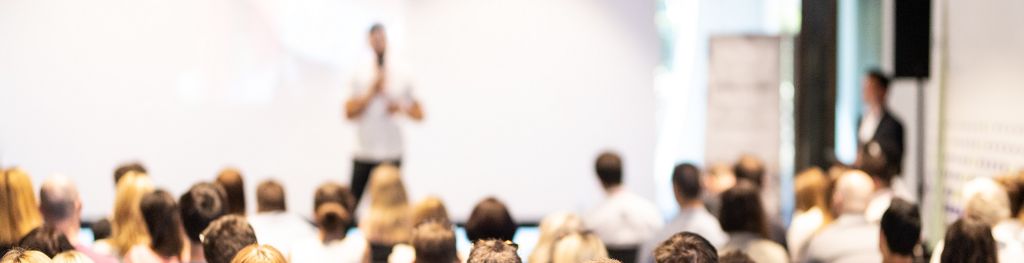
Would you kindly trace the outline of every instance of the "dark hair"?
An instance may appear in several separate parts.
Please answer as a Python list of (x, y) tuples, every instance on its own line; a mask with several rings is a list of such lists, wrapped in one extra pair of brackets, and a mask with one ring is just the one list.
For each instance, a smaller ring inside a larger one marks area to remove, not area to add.
[(492, 197), (488, 197), (478, 203), (475, 207), (466, 223), (465, 230), (470, 241), (474, 242), (485, 239), (498, 239), (503, 241), (512, 240), (517, 230), (517, 225), (511, 216), (505, 204)]
[(181, 220), (179, 208), (175, 202), (174, 198), (167, 192), (163, 190), (156, 190), (143, 196), (140, 203), (140, 209), (150, 237), (150, 248), (157, 254), (164, 257), (173, 257), (180, 254), (184, 246), (184, 242), (181, 235)]
[(684, 198), (691, 199), (696, 199), (700, 197), (703, 190), (701, 183), (701, 175), (699, 169), (694, 165), (687, 163), (675, 165), (672, 176), (672, 181), (675, 191), (678, 191)]
[(225, 168), (219, 173), (215, 183), (223, 188), (227, 195), (227, 199), (228, 203), (227, 208), (229, 214), (245, 215), (246, 211), (246, 201), (244, 192), (244, 182), (243, 177), (239, 170), (232, 168)]
[(466, 263), (521, 263), (522, 261), (517, 253), (518, 247), (510, 242), (496, 239), (488, 239), (475, 241)]
[(370, 34), (383, 30), (384, 30), (384, 25), (381, 23), (377, 22), (373, 24), (372, 24), (368, 31), (369, 35)]
[(55, 255), (65, 251), (75, 250), (74, 248), (65, 235), (61, 232), (51, 227), (37, 227), (31, 231), (20, 240), (18, 246), (30, 250), (36, 250), (41, 252), (52, 258)]
[(274, 180), (266, 180), (258, 185), (257, 190), (257, 208), (259, 212), (286, 211), (285, 192), (284, 187), (278, 182)]
[(957, 263), (961, 262), (984, 263), (993, 263), (997, 262), (996, 253), (996, 245), (989, 226), (981, 221), (969, 218), (961, 218), (952, 224), (947, 230), (945, 240), (944, 248), (940, 258), (942, 263)]
[(115, 168), (114, 175), (114, 180), (115, 186), (123, 176), (130, 172), (134, 172), (142, 174), (147, 174), (147, 170), (144, 165), (139, 162), (131, 162), (120, 165)]
[(885, 236), (888, 250), (896, 254), (903, 255), (913, 255), (913, 250), (919, 240), (921, 232), (921, 219), (919, 209), (916, 205), (899, 198), (893, 198), (890, 205), (881, 218), (880, 227)]
[(619, 185), (622, 183), (623, 166), (621, 158), (618, 154), (611, 152), (605, 152), (600, 154), (595, 163), (595, 170), (601, 182), (603, 187), (609, 187)]
[(718, 253), (714, 246), (711, 245), (709, 241), (697, 234), (689, 232), (681, 232), (676, 234), (664, 241), (655, 249), (654, 254), (655, 262), (660, 263), (709, 263), (718, 262)]
[(443, 225), (437, 222), (427, 222), (416, 227), (411, 241), (416, 253), (415, 262), (444, 263), (451, 263), (458, 262), (455, 239), (455, 235), (450, 225)]
[(187, 235), (191, 241), (199, 242), (201, 232), (213, 221), (227, 213), (227, 205), (226, 194), (222, 188), (212, 183), (202, 182), (194, 185), (184, 194), (179, 199), (180, 210), (184, 228)]
[(768, 226), (758, 190), (752, 183), (744, 181), (737, 181), (736, 185), (721, 194), (721, 205), (719, 221), (723, 230), (730, 233), (737, 232), (746, 232), (756, 234), (763, 238), (769, 238)]
[(323, 204), (330, 203), (337, 203), (347, 210), (348, 214), (354, 214), (355, 208), (355, 199), (349, 188), (334, 182), (327, 182), (320, 185), (315, 192), (314, 201), (314, 211)]
[(112, 230), (110, 222), (108, 218), (102, 218), (93, 223), (90, 227), (93, 233), (95, 240), (100, 240), (109, 238), (111, 234)]
[(243, 216), (236, 215), (226, 215), (212, 222), (209, 227), (203, 231), (203, 247), (206, 260), (210, 263), (230, 263), (232, 258), (241, 250), (247, 246), (257, 244), (257, 238), (252, 227), (248, 223)]
[(738, 181), (739, 180), (747, 180), (752, 183), (758, 188), (763, 187), (765, 171), (764, 162), (755, 156), (747, 154), (744, 154), (737, 162), (734, 166), (734, 173)]
[(353, 220), (351, 215), (345, 207), (337, 203), (329, 202), (320, 206), (319, 205), (315, 211), (316, 217), (316, 223), (321, 230), (328, 234), (325, 238), (325, 242), (334, 239), (339, 239), (344, 238), (349, 227), (353, 226)]
[(749, 255), (740, 250), (733, 250), (733, 251), (726, 253), (719, 258), (719, 263), (756, 263)]
[(879, 86), (885, 91), (887, 92), (889, 88), (891, 80), (890, 79), (887, 74), (878, 69), (872, 69), (868, 71), (867, 75), (871, 78), (878, 82)]

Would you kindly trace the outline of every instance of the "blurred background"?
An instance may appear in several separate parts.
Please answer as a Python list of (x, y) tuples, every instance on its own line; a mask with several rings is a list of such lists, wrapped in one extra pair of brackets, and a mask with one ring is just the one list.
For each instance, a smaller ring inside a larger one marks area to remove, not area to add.
[[(42, 1), (8, 0), (0, 2), (0, 166), (18, 165), (32, 172), (34, 182), (59, 172), (77, 180), (85, 204), (113, 204), (112, 169), (121, 162), (137, 160), (146, 164), (157, 185), (179, 194), (196, 181), (211, 179), (222, 166), (237, 166), (246, 174), (250, 193), (261, 179), (278, 178), (288, 190), (288, 204), (301, 214), (311, 214), (312, 189), (325, 180), (349, 181), (354, 130), (342, 110), (356, 62), (370, 53), (365, 31), (376, 21), (387, 26), (391, 51), (408, 66), (428, 119), (403, 126), (407, 144), (402, 173), (413, 200), (433, 193), (443, 198), (456, 221), (465, 220), (475, 202), (490, 194), (505, 200), (517, 221), (534, 222), (555, 211), (581, 212), (595, 204), (603, 192), (593, 173), (593, 160), (601, 150), (616, 150), (624, 156), (626, 187), (656, 202), (666, 216), (678, 209), (668, 182), (675, 163), (692, 162), (704, 167), (733, 162), (740, 153), (754, 153), (767, 162), (773, 217), (788, 219), (793, 210), (792, 175), (803, 168), (855, 162), (858, 120), (864, 110), (861, 87), (865, 71), (876, 68), (896, 75), (888, 99), (889, 108), (904, 124), (907, 143), (901, 175), (924, 209), (927, 239), (939, 240), (945, 226), (960, 214), (959, 185), (973, 178), (991, 176), (1024, 168), (1024, 73), (1024, 31), (1018, 27), (1024, 2), (1012, 0), (968, 1), (899, 1), (921, 3), (925, 9), (897, 8), (896, 0), (565, 0), (561, 1), (355, 0), (145, 0)], [(85, 205), (86, 220), (109, 215), (110, 206)]]

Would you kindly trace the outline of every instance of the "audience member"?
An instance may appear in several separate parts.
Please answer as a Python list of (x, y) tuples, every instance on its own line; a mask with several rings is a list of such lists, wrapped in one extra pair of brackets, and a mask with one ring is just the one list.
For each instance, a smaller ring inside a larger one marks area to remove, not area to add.
[(288, 262), (282, 253), (277, 249), (269, 245), (257, 245), (253, 244), (244, 248), (231, 260), (231, 263), (286, 263)]
[(868, 220), (873, 223), (878, 223), (894, 196), (906, 200), (913, 200), (912, 195), (905, 185), (900, 183), (894, 169), (888, 167), (887, 158), (880, 145), (874, 141), (870, 141), (859, 150), (858, 157), (860, 169), (872, 177), (875, 184), (875, 191), (865, 213)]
[(652, 237), (664, 224), (661, 214), (653, 203), (627, 190), (623, 185), (623, 162), (617, 154), (609, 152), (604, 152), (596, 160), (595, 169), (597, 176), (606, 195), (606, 199), (584, 216), (586, 227), (591, 230), (608, 246), (608, 250), (612, 257), (627, 263), (635, 262), (637, 253), (641, 244)]
[(13, 248), (8, 252), (0, 259), (0, 263), (48, 263), (52, 262), (50, 258), (42, 252), (31, 250), (26, 250), (22, 248)]
[(681, 232), (693, 232), (707, 240), (714, 246), (723, 246), (727, 242), (728, 236), (722, 229), (718, 220), (705, 208), (701, 198), (702, 189), (701, 174), (696, 166), (689, 164), (680, 164), (675, 167), (672, 177), (672, 182), (676, 201), (679, 205), (679, 214), (663, 228), (643, 245), (638, 253), (638, 262), (645, 263), (654, 262), (652, 251), (665, 240)]
[(66, 251), (56, 255), (52, 259), (52, 263), (95, 263), (92, 259), (85, 254), (77, 251), (72, 250), (70, 251)]
[(996, 244), (989, 226), (985, 222), (972, 218), (966, 217), (958, 220), (948, 227), (945, 237), (945, 244), (950, 249), (944, 249), (941, 254), (933, 255), (933, 257), (938, 256), (941, 263), (992, 263), (999, 262), (996, 252)]
[(594, 234), (585, 232), (583, 233), (572, 233), (559, 239), (555, 244), (552, 263), (578, 263), (596, 259), (609, 258), (608, 250), (599, 237)]
[(883, 215), (881, 219), (881, 229), (879, 241), (880, 243), (880, 250), (883, 257), (883, 263), (910, 263), (917, 262), (914, 254), (914, 250), (917, 245), (921, 235), (921, 219), (919, 210), (917, 206), (902, 199), (898, 198), (893, 198), (887, 210)]
[(329, 182), (323, 184), (317, 189), (314, 200), (315, 220), (319, 230), (319, 235), (309, 238), (305, 238), (298, 241), (298, 245), (293, 248), (290, 256), (291, 262), (299, 263), (308, 262), (320, 262), (325, 258), (330, 259), (334, 262), (349, 262), (356, 263), (363, 262), (369, 258), (369, 245), (364, 238), (347, 236), (347, 231), (353, 224), (352, 216), (345, 204), (351, 204), (351, 195), (346, 188), (336, 183)]
[(719, 219), (722, 229), (729, 234), (729, 240), (720, 251), (724, 252), (741, 251), (747, 254), (757, 262), (768, 263), (785, 263), (789, 262), (786, 250), (780, 245), (768, 239), (769, 233), (767, 220), (760, 199), (760, 194), (756, 186), (746, 181), (739, 181), (735, 186), (721, 195), (722, 210)]
[(826, 196), (828, 195), (829, 179), (820, 168), (811, 168), (805, 170), (797, 175), (794, 182), (796, 210), (793, 216), (787, 232), (787, 238), (789, 255), (794, 258), (802, 254), (810, 239), (823, 227), (831, 221), (831, 214), (827, 212), (829, 209)]
[(287, 255), (291, 254), (292, 245), (291, 241), (318, 235), (317, 231), (310, 222), (298, 215), (287, 211), (285, 189), (280, 183), (274, 180), (267, 180), (257, 185), (257, 213), (249, 218), (249, 222), (262, 244), (270, 245)]
[(718, 253), (714, 246), (706, 239), (698, 234), (690, 232), (681, 232), (673, 235), (659, 244), (659, 245), (653, 252), (654, 263), (714, 263), (718, 262)]
[(414, 226), (429, 222), (435, 222), (443, 224), (450, 224), (451, 222), (446, 208), (442, 200), (436, 196), (427, 196), (412, 207), (411, 220)]
[[(975, 219), (991, 227), (993, 237), (996, 242), (999, 261), (1010, 261), (1024, 259), (1024, 242), (1020, 240), (1021, 231), (1020, 224), (1010, 217), (1011, 213), (1009, 196), (1003, 187), (991, 178), (979, 177), (968, 182), (963, 188), (962, 195), (963, 199), (964, 217)], [(938, 244), (936, 248), (936, 254), (944, 248), (943, 244)]]
[(3, 178), (0, 178), (0, 253), (5, 253), (16, 245), (24, 236), (42, 223), (42, 218), (39, 211), (30, 177), (26, 172), (18, 168), (12, 168), (5, 170), (0, 170)]
[(130, 173), (134, 173), (138, 175), (146, 175), (148, 174), (147, 170), (143, 164), (139, 162), (127, 162), (116, 167), (113, 174), (114, 178), (114, 182), (115, 186), (119, 183), (121, 178)]
[[(105, 217), (94, 222), (89, 226), (93, 233), (94, 240), (104, 240), (109, 239), (112, 233), (112, 227), (109, 218)], [(94, 241), (93, 246), (98, 245)], [(109, 251), (109, 249), (106, 250)]]
[(205, 254), (203, 248), (200, 234), (215, 220), (220, 217), (227, 214), (227, 200), (223, 188), (212, 183), (202, 182), (194, 185), (185, 193), (179, 199), (179, 204), (181, 217), (184, 229), (189, 241), (187, 244), (190, 252), (190, 260), (194, 263), (206, 263)]
[(40, 205), (39, 209), (44, 219), (44, 227), (53, 229), (63, 234), (73, 247), (76, 250), (89, 257), (91, 261), (103, 263), (109, 263), (116, 262), (116, 258), (100, 254), (93, 251), (92, 247), (81, 241), (79, 237), (81, 224), (82, 203), (75, 183), (68, 178), (63, 176), (54, 176), (44, 181), (40, 188), (39, 195)]
[(734, 172), (738, 181), (744, 180), (752, 183), (760, 193), (760, 199), (763, 200), (762, 206), (766, 217), (769, 232), (768, 238), (785, 247), (788, 244), (786, 240), (786, 230), (781, 221), (779, 214), (779, 196), (777, 187), (768, 187), (777, 185), (776, 181), (767, 179), (765, 164), (760, 158), (750, 154), (743, 154), (734, 166)]
[[(428, 196), (416, 204), (412, 209), (410, 222), (415, 226), (427, 223), (438, 223), (444, 225), (450, 225), (451, 223), (446, 209), (443, 203), (438, 197), (432, 196)], [(387, 261), (393, 263), (398, 262), (413, 262), (416, 258), (416, 252), (414, 247), (410, 244), (401, 243), (394, 246), (390, 255)]]
[(480, 240), (495, 239), (505, 241), (512, 241), (517, 231), (518, 226), (514, 220), (505, 204), (493, 197), (488, 197), (479, 202), (472, 211), (469, 218), (466, 223), (465, 228), (467, 237), (471, 242), (475, 243)]
[(584, 228), (582, 219), (578, 215), (571, 213), (560, 212), (550, 214), (543, 218), (539, 225), (539, 238), (533, 250), (528, 258), (528, 262), (539, 262), (543, 263), (552, 261), (552, 253), (554, 249), (555, 242), (561, 237), (574, 233), (581, 232)]
[(157, 263), (188, 262), (188, 255), (184, 255), (185, 250), (184, 231), (181, 220), (180, 211), (173, 196), (164, 190), (156, 190), (145, 195), (140, 202), (140, 207), (146, 228), (150, 235), (149, 244), (135, 244), (127, 253), (124, 258), (124, 263)]
[(723, 163), (715, 163), (710, 165), (705, 176), (702, 179), (703, 192), (702, 197), (704, 204), (709, 212), (716, 217), (718, 216), (720, 209), (720, 194), (734, 186), (737, 180), (733, 166)]
[(397, 167), (390, 165), (380, 165), (372, 173), (369, 185), (369, 195), (370, 201), (369, 210), (365, 219), (360, 222), (360, 229), (371, 246), (371, 262), (385, 262), (396, 244), (408, 242), (412, 231), (412, 225), (409, 218), (408, 198)]
[(210, 263), (229, 263), (234, 256), (241, 250), (247, 246), (257, 244), (257, 238), (253, 229), (249, 224), (244, 217), (237, 215), (225, 215), (212, 222), (201, 234), (203, 237), (202, 242), (205, 258)]
[(94, 240), (91, 245), (91, 249), (99, 256), (114, 259), (116, 263), (117, 258), (113, 252), (114, 250), (111, 243), (112, 229), (111, 222), (109, 217), (104, 217), (93, 223), (90, 227), (94, 235)]
[(237, 168), (225, 168), (220, 171), (215, 181), (216, 184), (221, 186), (226, 191), (228, 203), (227, 202), (228, 213), (238, 215), (245, 216), (247, 211), (244, 182), (242, 174)]
[[(873, 186), (872, 179), (862, 171), (851, 170), (841, 176), (837, 181), (833, 198), (833, 207), (839, 214), (835, 221), (821, 230), (817, 236), (813, 237), (805, 251), (806, 256), (802, 258), (802, 262), (833, 262), (837, 263), (852, 262), (878, 262), (882, 260), (879, 250), (879, 227), (867, 221), (864, 213), (872, 194)], [(849, 242), (854, 239), (857, 242)]]
[(62, 252), (74, 250), (74, 248), (68, 240), (65, 235), (52, 227), (42, 226), (31, 231), (19, 242), (18, 246), (25, 249), (39, 251), (51, 257)]
[(109, 241), (111, 251), (103, 251), (100, 246), (95, 247), (97, 252), (117, 257), (122, 257), (134, 246), (140, 244), (148, 244), (150, 236), (145, 224), (142, 213), (140, 209), (140, 204), (143, 197), (155, 189), (149, 177), (145, 174), (133, 172), (127, 172), (118, 183), (115, 196), (114, 213), (112, 219), (112, 235)]
[(356, 208), (355, 205), (355, 198), (351, 193), (349, 188), (338, 183), (334, 182), (325, 182), (319, 186), (314, 194), (314, 201), (313, 210), (315, 211), (320, 205), (328, 203), (334, 203), (342, 205), (348, 214), (354, 218)]
[(411, 242), (415, 252), (415, 260), (412, 262), (421, 263), (455, 263), (460, 262), (456, 248), (455, 235), (450, 225), (439, 222), (429, 221), (417, 226), (414, 231)]
[(510, 241), (503, 241), (499, 239), (483, 239), (475, 241), (467, 261), (469, 263), (521, 263), (522, 261), (518, 254), (517, 255), (518, 246)]

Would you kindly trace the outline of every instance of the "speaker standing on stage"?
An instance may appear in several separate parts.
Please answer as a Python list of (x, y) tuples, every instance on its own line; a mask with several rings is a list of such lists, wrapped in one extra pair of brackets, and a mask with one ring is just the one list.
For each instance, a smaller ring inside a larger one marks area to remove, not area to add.
[(351, 188), (357, 204), (361, 198), (372, 170), (380, 164), (387, 163), (400, 166), (403, 152), (403, 144), (398, 119), (403, 115), (417, 121), (422, 120), (423, 112), (418, 101), (413, 97), (411, 84), (406, 77), (389, 62), (386, 50), (387, 46), (385, 31), (381, 24), (374, 24), (369, 31), (369, 43), (374, 52), (374, 60), (357, 66), (352, 82), (352, 93), (346, 102), (344, 108), (346, 117), (355, 124), (357, 141), (353, 158), (353, 171), (351, 179)]
[[(902, 124), (889, 110), (886, 105), (886, 101), (890, 80), (885, 74), (874, 70), (869, 72), (865, 78), (863, 88), (863, 97), (866, 109), (859, 122), (858, 137), (858, 149), (868, 146), (870, 142), (877, 142), (879, 149), (886, 159), (886, 169), (889, 174), (898, 175), (902, 173), (902, 162), (904, 154), (904, 128)], [(857, 160), (858, 165), (864, 160)]]

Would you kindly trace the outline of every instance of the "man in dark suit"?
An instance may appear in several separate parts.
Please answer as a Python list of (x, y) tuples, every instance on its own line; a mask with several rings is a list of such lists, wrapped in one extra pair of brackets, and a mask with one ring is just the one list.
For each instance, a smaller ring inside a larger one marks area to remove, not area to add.
[[(902, 162), (904, 154), (904, 129), (902, 123), (886, 108), (886, 101), (890, 80), (883, 72), (873, 70), (868, 72), (863, 82), (863, 99), (865, 103), (865, 110), (859, 121), (858, 130), (858, 149), (865, 147), (870, 142), (875, 142), (879, 145), (886, 160), (886, 169), (889, 174), (897, 175), (902, 173)], [(862, 162), (858, 156), (857, 164)]]

